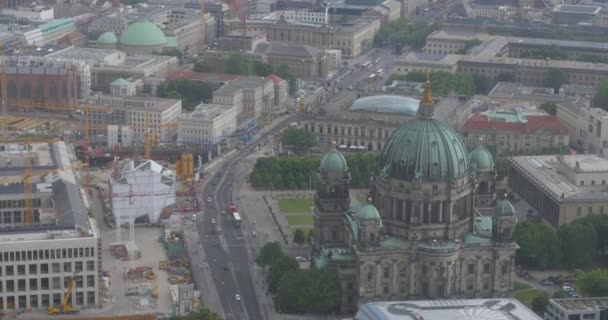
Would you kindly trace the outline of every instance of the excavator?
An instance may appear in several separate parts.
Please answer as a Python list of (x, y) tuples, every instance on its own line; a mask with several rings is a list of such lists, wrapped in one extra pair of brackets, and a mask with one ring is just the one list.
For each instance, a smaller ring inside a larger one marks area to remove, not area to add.
[(65, 296), (62, 304), (58, 307), (53, 306), (49, 307), (48, 311), (48, 315), (58, 315), (75, 314), (79, 312), (79, 310), (75, 309), (73, 305), (69, 303), (76, 281), (76, 276), (74, 275), (71, 279), (69, 285), (68, 290)]

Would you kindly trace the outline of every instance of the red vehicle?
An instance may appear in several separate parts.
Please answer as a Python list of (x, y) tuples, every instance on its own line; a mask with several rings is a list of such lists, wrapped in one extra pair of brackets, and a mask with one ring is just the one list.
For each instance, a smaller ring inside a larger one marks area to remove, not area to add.
[(235, 205), (231, 204), (229, 207), (230, 213), (233, 214), (236, 212), (237, 212), (237, 207)]

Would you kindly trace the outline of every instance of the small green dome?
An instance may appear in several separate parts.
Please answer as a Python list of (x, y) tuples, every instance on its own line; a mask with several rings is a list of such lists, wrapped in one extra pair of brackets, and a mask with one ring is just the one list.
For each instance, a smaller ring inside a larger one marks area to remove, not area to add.
[(482, 144), (470, 152), (469, 156), (471, 167), (477, 170), (494, 170), (494, 160), (492, 155), (489, 150), (487, 150)]
[(341, 153), (336, 150), (331, 150), (325, 154), (322, 159), (320, 165), (320, 170), (324, 170), (328, 172), (337, 173), (343, 173), (348, 171), (347, 163), (344, 157)]
[(462, 177), (468, 174), (468, 152), (459, 134), (447, 124), (439, 120), (419, 118), (406, 123), (391, 136), (382, 151), (377, 163), (377, 168), (390, 177), (410, 181), (416, 179), (424, 181), (444, 181), (454, 178)]
[(497, 216), (515, 216), (515, 209), (512, 204), (508, 200), (504, 199), (505, 200), (498, 200), (496, 206), (494, 210), (494, 215)]
[(142, 21), (131, 24), (120, 37), (120, 44), (130, 46), (163, 46), (167, 44), (167, 40), (161, 29), (153, 23), (145, 21)]
[(113, 32), (104, 32), (98, 37), (97, 42), (99, 44), (114, 44), (118, 43), (118, 39), (116, 36)]
[(367, 204), (361, 207), (360, 207), (358, 211), (357, 212), (357, 218), (360, 220), (373, 220), (378, 221), (381, 225), (381, 218), (379, 213), (375, 206), (371, 204)]

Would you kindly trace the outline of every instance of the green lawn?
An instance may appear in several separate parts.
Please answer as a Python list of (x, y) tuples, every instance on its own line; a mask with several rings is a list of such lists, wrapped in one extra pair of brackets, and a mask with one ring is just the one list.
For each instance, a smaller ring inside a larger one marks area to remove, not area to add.
[(297, 199), (285, 198), (283, 199), (279, 199), (279, 205), (281, 212), (285, 213), (302, 212), (311, 212), (313, 204), (313, 199), (311, 198)]
[(362, 194), (358, 194), (357, 196), (357, 200), (359, 203), (359, 204), (363, 205), (367, 204), (367, 194), (363, 193)]
[(514, 291), (519, 291), (531, 288), (532, 287), (524, 283), (515, 281), (514, 284)]
[(529, 289), (531, 290), (527, 290), (516, 292), (515, 291), (514, 297), (522, 303), (528, 306), (529, 307), (531, 307), (532, 303), (532, 302), (536, 296), (543, 294), (543, 292), (539, 290), (535, 289)]
[(310, 225), (312, 226), (314, 222), (314, 219), (312, 215), (291, 215), (286, 217), (287, 220), (290, 225)]

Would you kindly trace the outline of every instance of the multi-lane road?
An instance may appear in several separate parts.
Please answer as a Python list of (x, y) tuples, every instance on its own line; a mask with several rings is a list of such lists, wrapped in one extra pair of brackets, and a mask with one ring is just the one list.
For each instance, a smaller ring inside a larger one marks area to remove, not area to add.
[[(251, 276), (251, 269), (254, 259), (250, 242), (241, 228), (235, 227), (228, 207), (233, 201), (233, 186), (238, 189), (238, 184), (243, 180), (246, 174), (237, 170), (238, 163), (251, 152), (252, 148), (263, 142), (269, 137), (298, 119), (301, 115), (295, 114), (280, 120), (265, 132), (256, 137), (244, 148), (226, 158), (214, 169), (209, 172), (203, 187), (198, 196), (199, 202), (203, 204), (203, 213), (197, 217), (196, 226), (199, 236), (199, 240), (207, 260), (199, 263), (206, 263), (213, 279), (226, 320), (251, 320), (266, 319), (260, 308)], [(375, 69), (384, 68), (389, 71), (396, 58), (387, 50), (379, 50), (374, 54), (365, 59), (374, 61), (374, 69), (369, 69), (354, 68), (354, 71), (342, 79), (343, 83), (359, 83), (365, 80)], [(339, 93), (327, 103), (339, 98)], [(245, 225), (247, 217), (243, 216)], [(226, 214), (221, 213), (226, 210)]]
[[(238, 163), (257, 145), (282, 128), (287, 127), (289, 123), (297, 119), (299, 115), (292, 115), (281, 120), (266, 132), (257, 137), (244, 149), (237, 152), (223, 162), (220, 166), (209, 173), (207, 180), (198, 197), (203, 206), (203, 214), (198, 217), (196, 222), (200, 240), (212, 278), (215, 283), (226, 320), (251, 320), (266, 319), (261, 312), (252, 279), (250, 267), (254, 260), (250, 244), (241, 228), (235, 227), (229, 211), (229, 206), (233, 201), (232, 187), (235, 181), (243, 179), (243, 173), (237, 170)], [(241, 299), (236, 299), (238, 294)], [(236, 178), (235, 174), (240, 174)], [(212, 199), (208, 203), (208, 198)], [(221, 213), (226, 210), (226, 214)]]

